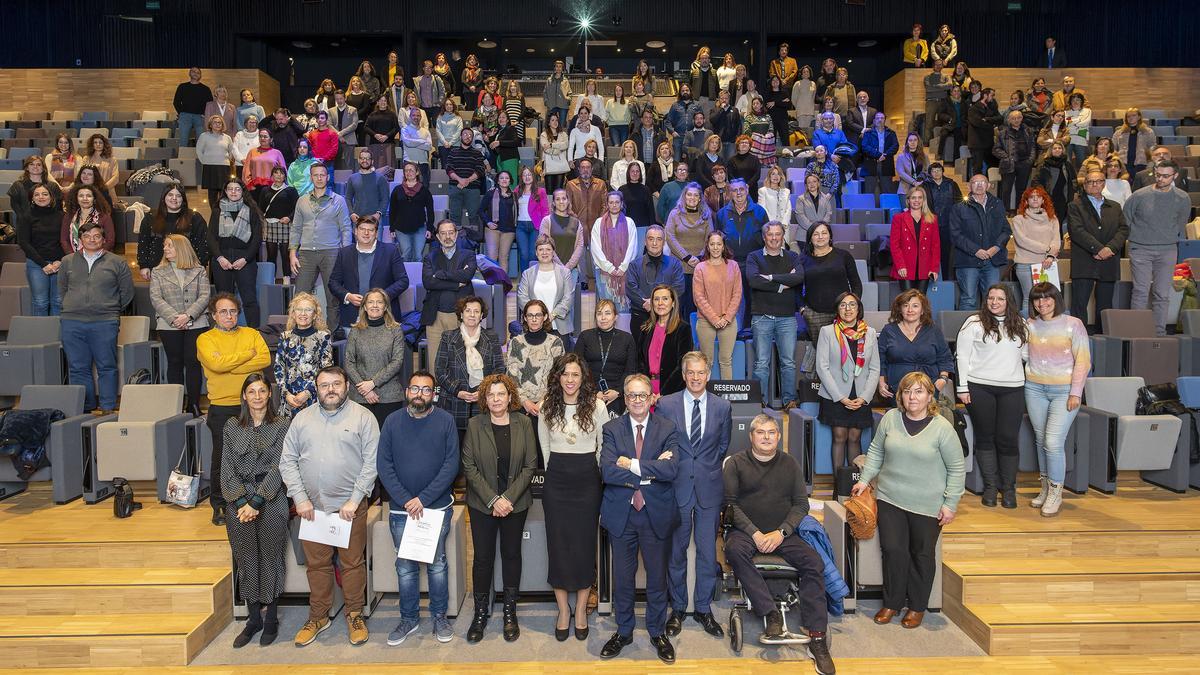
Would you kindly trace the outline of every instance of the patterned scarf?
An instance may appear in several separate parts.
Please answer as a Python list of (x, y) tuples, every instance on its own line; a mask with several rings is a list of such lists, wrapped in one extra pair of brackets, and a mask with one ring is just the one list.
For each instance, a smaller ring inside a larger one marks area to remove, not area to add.
[(100, 222), (100, 213), (97, 209), (93, 208), (87, 217), (82, 217), (82, 211), (77, 212), (70, 225), (69, 233), (72, 250), (76, 252), (82, 251), (82, 246), (80, 238), (80, 234), (83, 229), (85, 224), (89, 225)]
[(484, 378), (484, 365), (483, 358), (477, 347), (482, 334), (482, 325), (476, 327), (475, 335), (471, 335), (464, 325), (460, 330), (464, 343), (469, 386), (473, 389), (477, 388)]
[[(611, 214), (606, 211), (600, 222), (602, 237), (602, 252), (609, 263), (615, 267), (619, 267), (624, 261), (628, 247), (630, 244), (628, 231), (625, 217), (623, 213), (614, 220)], [(614, 294), (620, 298), (625, 297), (625, 276), (616, 277), (608, 276), (607, 281)]]
[[(848, 324), (839, 319), (835, 320), (834, 327), (840, 353), (840, 362), (844, 381), (847, 381), (860, 374), (864, 365), (864, 349), (867, 327), (865, 321), (860, 320), (853, 324)], [(848, 342), (848, 341), (856, 341), (856, 352), (851, 368), (851, 363)]]

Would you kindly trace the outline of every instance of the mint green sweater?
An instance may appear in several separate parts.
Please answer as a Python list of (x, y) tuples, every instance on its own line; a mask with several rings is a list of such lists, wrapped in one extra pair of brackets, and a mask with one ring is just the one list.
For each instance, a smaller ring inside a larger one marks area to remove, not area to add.
[(964, 488), (965, 465), (960, 441), (951, 424), (939, 414), (915, 437), (908, 434), (899, 409), (893, 408), (884, 415), (876, 430), (860, 480), (865, 483), (877, 478), (876, 497), (906, 511), (935, 518), (943, 505), (955, 512)]

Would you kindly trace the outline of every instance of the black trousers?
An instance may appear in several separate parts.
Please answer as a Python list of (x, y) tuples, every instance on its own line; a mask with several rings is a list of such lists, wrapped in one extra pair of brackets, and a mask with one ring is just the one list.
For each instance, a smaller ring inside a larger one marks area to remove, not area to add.
[(899, 286), (902, 292), (916, 288), (923, 294), (927, 293), (929, 282), (929, 278), (913, 280), (899, 280)]
[(278, 264), (276, 278), (293, 276), (291, 269), (290, 254), (288, 245), (279, 243), (266, 242), (266, 257), (265, 262), (270, 262)]
[[(1115, 281), (1102, 281), (1097, 279), (1073, 277), (1070, 313), (1084, 323), (1089, 333), (1098, 332), (1102, 310), (1112, 309), (1115, 290)], [(1096, 324), (1089, 324), (1087, 320), (1087, 308), (1094, 289), (1095, 295), (1095, 308)]]
[(878, 161), (864, 156), (861, 166), (864, 168), (867, 176), (876, 177), (890, 177), (894, 176), (894, 157), (883, 161)]
[(491, 513), (469, 508), (470, 525), (474, 555), (472, 566), (473, 588), (475, 593), (483, 593), (492, 588), (497, 534), (499, 534), (503, 588), (519, 588), (522, 568), (522, 540), (527, 511), (513, 512), (503, 518), (493, 517)]
[(1029, 182), (1033, 166), (1029, 163), (1019, 163), (1011, 173), (1002, 173), (999, 189), (999, 196), (1006, 210), (1014, 210)]
[(201, 328), (199, 329), (173, 330), (158, 330), (157, 335), (163, 346), (167, 359), (167, 382), (171, 384), (184, 384), (188, 405), (199, 405), (203, 375), (197, 354), (196, 344), (198, 336), (209, 329)]
[[(813, 632), (826, 632), (828, 618), (823, 574), (824, 564), (819, 554), (798, 536), (793, 534), (786, 537), (773, 553), (782, 557), (800, 572), (799, 595), (801, 618), (804, 627)], [(760, 572), (754, 568), (753, 557), (758, 552), (752, 537), (739, 530), (731, 530), (725, 540), (725, 556), (750, 601), (754, 613), (762, 618), (775, 608), (775, 603)]]
[(1006, 387), (969, 382), (968, 386), (971, 402), (967, 407), (971, 418), (974, 434), (974, 454), (979, 465), (985, 487), (997, 487), (1003, 490), (1015, 486), (1019, 452), (1018, 447), (1019, 432), (1025, 408), (1024, 386)]
[(226, 503), (220, 487), (220, 474), (222, 461), (223, 439), (223, 430), (226, 423), (229, 419), (238, 417), (240, 413), (240, 406), (230, 406), (210, 405), (206, 415), (206, 424), (211, 432), (213, 449), (211, 463), (211, 483), (210, 502), (215, 509), (223, 509)]
[(247, 324), (251, 328), (259, 329), (260, 324), (260, 312), (257, 297), (257, 251), (251, 252), (233, 250), (224, 253), (224, 257), (232, 263), (243, 256), (247, 262), (240, 270), (224, 270), (215, 259), (211, 265), (213, 280), (217, 292), (227, 292), (239, 294)]
[(969, 147), (970, 155), (967, 162), (968, 170), (968, 177), (979, 174), (987, 175), (984, 172), (984, 166), (986, 162), (989, 166), (994, 165), (990, 147)]
[(913, 611), (925, 612), (936, 572), (936, 545), (941, 530), (936, 518), (909, 512), (881, 500), (878, 503), (878, 525), (879, 541), (882, 552), (883, 578), (883, 607), (897, 611), (907, 607)]

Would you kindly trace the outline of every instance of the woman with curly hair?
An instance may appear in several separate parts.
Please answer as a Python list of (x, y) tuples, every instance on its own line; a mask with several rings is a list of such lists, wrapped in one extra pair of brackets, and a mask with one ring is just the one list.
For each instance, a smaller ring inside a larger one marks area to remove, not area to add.
[(317, 401), (315, 378), (319, 370), (333, 364), (332, 342), (320, 305), (315, 296), (309, 293), (299, 293), (292, 300), (289, 306), (286, 330), (281, 336), (274, 363), (274, 380), (282, 387), (278, 413), (282, 418), (291, 419), (296, 413)]
[(1051, 198), (1043, 187), (1035, 185), (1027, 189), (1021, 197), (1016, 216), (1012, 219), (1011, 224), (1015, 246), (1014, 271), (1020, 287), (1021, 299), (1021, 313), (1028, 316), (1028, 295), (1034, 284), (1032, 278), (1032, 265), (1039, 264), (1047, 268), (1055, 264), (1061, 247), (1061, 228), (1057, 210)]
[(363, 60), (354, 75), (360, 79), (370, 101), (376, 101), (383, 93), (384, 85), (372, 64), (367, 60)]
[[(569, 605), (570, 594), (575, 595), (574, 622), (576, 639), (585, 640), (588, 634), (587, 613), (588, 596), (595, 577), (598, 521), (602, 491), (598, 460), (600, 454), (603, 424), (610, 419), (605, 405), (597, 396), (595, 383), (585, 360), (576, 353), (567, 353), (556, 359), (548, 377), (547, 389), (538, 418), (538, 436), (545, 465), (545, 487), (542, 500), (545, 513), (548, 559), (548, 583), (553, 587), (558, 610), (555, 632), (557, 641), (566, 640), (570, 630), (572, 611)], [(619, 389), (622, 383), (612, 383)]]
[(90, 136), (85, 147), (87, 155), (83, 160), (84, 164), (95, 166), (100, 170), (100, 176), (106, 188), (112, 190), (118, 181), (119, 173), (116, 162), (113, 158), (112, 145), (106, 136), (97, 133)]
[(958, 399), (967, 406), (974, 428), (974, 452), (983, 480), (982, 505), (995, 508), (1000, 493), (1004, 508), (1017, 509), (1016, 478), (1018, 466), (1018, 434), (1025, 411), (1025, 363), (1028, 359), (1028, 325), (1018, 312), (1018, 305), (1006, 285), (994, 284), (989, 288), (982, 308), (964, 322), (956, 341), (958, 384)]

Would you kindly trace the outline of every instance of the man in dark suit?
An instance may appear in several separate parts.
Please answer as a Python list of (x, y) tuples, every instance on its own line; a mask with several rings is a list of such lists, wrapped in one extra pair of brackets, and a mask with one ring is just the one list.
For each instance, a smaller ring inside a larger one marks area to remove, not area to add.
[[(1163, 145), (1155, 145), (1149, 151), (1148, 164), (1147, 168), (1135, 174), (1131, 180), (1131, 188), (1134, 192), (1143, 187), (1154, 184), (1154, 171), (1159, 162), (1172, 160), (1172, 155), (1169, 149)], [(1186, 173), (1178, 172), (1174, 183), (1176, 187), (1186, 192), (1189, 192), (1189, 181)]]
[(650, 414), (651, 383), (644, 374), (634, 374), (627, 377), (623, 388), (628, 413), (603, 425), (600, 466), (604, 489), (599, 522), (609, 534), (612, 555), (613, 609), (618, 629), (601, 650), (601, 658), (613, 658), (633, 641), (635, 589), (639, 550), (645, 567), (647, 605), (645, 623), (659, 658), (666, 663), (674, 663), (676, 652), (664, 632), (668, 606), (667, 573), (672, 532), (678, 523), (679, 511), (673, 484), (679, 474), (681, 451), (678, 432), (675, 425), (663, 416)]
[(1053, 36), (1045, 38), (1045, 49), (1041, 51), (1039, 57), (1035, 63), (1035, 68), (1058, 69), (1065, 68), (1067, 64), (1065, 57), (1065, 53), (1062, 49), (1057, 47), (1056, 40)]
[(764, 620), (763, 643), (785, 637), (783, 616), (774, 603), (762, 573), (756, 569), (753, 559), (758, 554), (772, 554), (782, 558), (799, 572), (799, 616), (809, 640), (807, 650), (819, 675), (833, 675), (835, 671), (826, 636), (828, 616), (824, 583), (824, 563), (817, 551), (797, 535), (797, 528), (808, 513), (809, 503), (803, 472), (799, 464), (790, 454), (778, 451), (780, 432), (778, 421), (761, 413), (750, 424), (751, 450), (731, 455), (723, 466), (724, 503), (733, 526), (725, 537), (725, 554), (755, 614)]
[(339, 249), (329, 284), (330, 288), (336, 297), (341, 299), (340, 316), (328, 319), (331, 325), (335, 323), (337, 328), (343, 328), (356, 322), (366, 292), (373, 288), (382, 288), (389, 297), (393, 318), (400, 319), (399, 296), (410, 286), (402, 255), (396, 245), (377, 241), (378, 224), (374, 215), (359, 218), (354, 230), (355, 243)]
[(877, 110), (869, 106), (869, 94), (863, 90), (858, 90), (856, 97), (856, 105), (849, 109), (843, 123), (843, 128), (848, 139), (857, 145), (861, 145), (861, 139), (863, 131), (872, 127)]
[(426, 327), (428, 363), (432, 363), (436, 356), (442, 333), (459, 327), (456, 309), (459, 299), (473, 295), (472, 279), (478, 269), (474, 252), (458, 245), (459, 229), (454, 220), (444, 219), (435, 226), (436, 244), (431, 246), (423, 261), (422, 270), (422, 285), (425, 291), (420, 324)]
[(1112, 308), (1115, 284), (1120, 277), (1120, 258), (1130, 231), (1121, 206), (1103, 196), (1106, 176), (1097, 170), (1087, 173), (1084, 182), (1084, 192), (1068, 205), (1067, 224), (1071, 240), (1071, 314), (1085, 323), (1089, 334), (1094, 333), (1094, 326), (1087, 323), (1087, 308), (1094, 289), (1096, 317), (1098, 324), (1102, 310)]
[(729, 401), (705, 391), (712, 365), (701, 351), (691, 351), (682, 357), (685, 390), (660, 398), (655, 411), (671, 421), (678, 429), (682, 454), (679, 476), (674, 485), (681, 521), (673, 536), (669, 571), (671, 610), (666, 625), (667, 636), (679, 635), (688, 604), (687, 565), (689, 539), (695, 538), (695, 581), (693, 595), (694, 617), (710, 635), (723, 638), (723, 630), (711, 611), (710, 605), (719, 572), (715, 554), (718, 523), (723, 494), (722, 462), (729, 448), (732, 430), (732, 409)]

